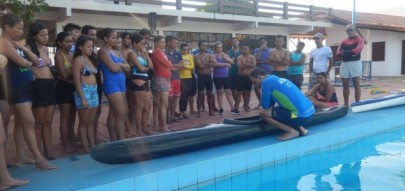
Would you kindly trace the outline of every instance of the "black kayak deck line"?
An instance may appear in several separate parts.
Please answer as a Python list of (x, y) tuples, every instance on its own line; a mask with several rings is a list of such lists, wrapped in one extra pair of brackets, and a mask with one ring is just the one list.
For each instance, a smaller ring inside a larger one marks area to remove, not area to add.
[[(119, 164), (132, 163), (185, 153), (208, 148), (242, 141), (261, 137), (275, 133), (277, 130), (275, 127), (268, 125), (257, 116), (237, 119), (225, 119), (222, 123), (210, 125), (206, 127), (174, 132), (166, 133), (143, 137), (135, 138), (100, 144), (92, 148), (90, 155), (93, 159), (99, 162), (109, 164)], [(347, 115), (348, 107), (343, 106), (328, 108), (317, 111), (309, 126), (327, 122)]]

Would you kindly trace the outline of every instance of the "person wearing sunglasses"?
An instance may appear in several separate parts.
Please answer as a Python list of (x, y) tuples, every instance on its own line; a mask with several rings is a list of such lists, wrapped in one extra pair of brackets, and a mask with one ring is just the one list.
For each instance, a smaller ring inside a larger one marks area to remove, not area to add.
[(364, 46), (364, 40), (358, 35), (356, 30), (355, 25), (350, 24), (346, 26), (346, 31), (348, 38), (343, 40), (340, 44), (337, 49), (336, 54), (342, 58), (342, 63), (340, 67), (340, 74), (342, 78), (343, 86), (343, 91), (344, 105), (349, 105), (349, 97), (350, 93), (349, 84), (351, 78), (355, 89), (355, 100), (357, 103), (360, 99), (361, 94), (360, 83), (360, 77), (362, 73), (362, 62), (360, 61), (361, 57), (361, 52)]

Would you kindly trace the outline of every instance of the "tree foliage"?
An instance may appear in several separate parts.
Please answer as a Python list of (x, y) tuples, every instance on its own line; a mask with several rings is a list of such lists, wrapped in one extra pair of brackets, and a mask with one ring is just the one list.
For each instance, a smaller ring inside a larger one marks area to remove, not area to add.
[(0, 0), (0, 5), (5, 6), (10, 9), (13, 13), (21, 17), (24, 21), (29, 23), (34, 21), (34, 14), (37, 13), (41, 13), (46, 12), (49, 6), (46, 2), (46, 0)]

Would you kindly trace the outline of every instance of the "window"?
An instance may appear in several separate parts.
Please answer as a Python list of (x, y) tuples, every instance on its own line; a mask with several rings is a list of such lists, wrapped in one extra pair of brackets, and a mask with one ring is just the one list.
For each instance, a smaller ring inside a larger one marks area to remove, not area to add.
[(385, 61), (385, 42), (373, 42), (372, 45), (372, 61)]

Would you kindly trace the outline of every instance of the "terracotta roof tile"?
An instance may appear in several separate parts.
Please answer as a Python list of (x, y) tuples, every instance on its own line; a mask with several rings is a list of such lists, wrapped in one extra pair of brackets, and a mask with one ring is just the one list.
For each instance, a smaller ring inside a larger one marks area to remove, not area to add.
[[(365, 28), (383, 30), (402, 32), (405, 32), (405, 17), (397, 16), (385, 15), (381, 14), (369, 13), (357, 12), (356, 15), (356, 22), (358, 27), (361, 28)], [(334, 9), (332, 13), (332, 17), (331, 18), (332, 22), (344, 24), (348, 24), (351, 23), (352, 12), (351, 11), (339, 10)]]

